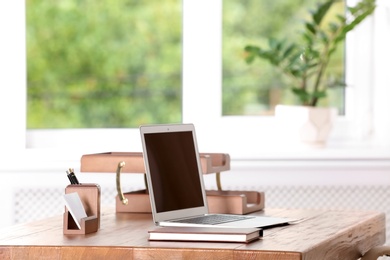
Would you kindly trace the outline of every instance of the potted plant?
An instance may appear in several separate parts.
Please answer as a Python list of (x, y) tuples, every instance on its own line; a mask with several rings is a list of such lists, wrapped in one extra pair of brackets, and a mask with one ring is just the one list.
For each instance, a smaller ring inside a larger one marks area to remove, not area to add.
[[(247, 63), (250, 64), (257, 58), (264, 59), (277, 68), (283, 74), (291, 79), (289, 87), (299, 102), (301, 106), (292, 108), (302, 116), (302, 113), (307, 115), (315, 121), (307, 123), (305, 120), (298, 124), (305, 125), (309, 125), (309, 129), (300, 134), (304, 141), (313, 142), (324, 142), (326, 139), (331, 126), (327, 119), (336, 117), (337, 111), (333, 108), (318, 108), (318, 101), (327, 97), (327, 89), (337, 86), (345, 86), (344, 79), (335, 79), (334, 75), (327, 74), (327, 69), (331, 58), (334, 54), (337, 48), (345, 39), (347, 34), (375, 11), (375, 0), (362, 0), (353, 7), (346, 7), (346, 12), (343, 14), (336, 14), (334, 19), (329, 19), (330, 11), (333, 5), (341, 0), (327, 0), (317, 5), (316, 9), (310, 12), (310, 19), (304, 22), (303, 30), (299, 32), (300, 36), (300, 42), (290, 42), (284, 39), (269, 39), (269, 44), (268, 49), (253, 45), (249, 45), (245, 47), (246, 56), (245, 57)], [(285, 111), (285, 106), (278, 105), (275, 110), (276, 116), (283, 114), (291, 119), (290, 113)], [(315, 131), (321, 124), (325, 126), (325, 130)], [(319, 118), (314, 115), (317, 111), (320, 113)], [(294, 122), (293, 118), (290, 122)]]

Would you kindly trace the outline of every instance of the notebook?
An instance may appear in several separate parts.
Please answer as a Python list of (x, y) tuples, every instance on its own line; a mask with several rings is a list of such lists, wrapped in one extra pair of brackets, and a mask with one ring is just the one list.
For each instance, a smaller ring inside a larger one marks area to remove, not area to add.
[(194, 125), (192, 124), (170, 124), (168, 125), (148, 125), (140, 126), (141, 139), (143, 148), (143, 153), (152, 211), (153, 219), (156, 225), (163, 226), (222, 226), (246, 228), (251, 227), (259, 227), (264, 228), (288, 223), (295, 220), (286, 218), (269, 217), (245, 215), (223, 214), (209, 214), (208, 210), (206, 193), (204, 185)]
[(243, 242), (248, 243), (252, 241), (260, 239), (263, 235), (263, 230), (258, 228), (252, 228), (212, 227), (156, 227), (148, 231), (149, 236), (149, 240), (166, 241), (204, 241), (211, 242), (209, 241), (224, 242)]

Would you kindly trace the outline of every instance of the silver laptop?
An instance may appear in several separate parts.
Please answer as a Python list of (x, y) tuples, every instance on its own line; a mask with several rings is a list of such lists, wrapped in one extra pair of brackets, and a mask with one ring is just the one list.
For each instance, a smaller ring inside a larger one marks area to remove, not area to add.
[(247, 215), (219, 214), (208, 214), (207, 199), (203, 179), (195, 132), (194, 125), (190, 124), (172, 124), (170, 125), (148, 125), (140, 127), (146, 173), (154, 222), (160, 226), (219, 226), (242, 227), (267, 227), (289, 223), (292, 219), (269, 217), (258, 217)]

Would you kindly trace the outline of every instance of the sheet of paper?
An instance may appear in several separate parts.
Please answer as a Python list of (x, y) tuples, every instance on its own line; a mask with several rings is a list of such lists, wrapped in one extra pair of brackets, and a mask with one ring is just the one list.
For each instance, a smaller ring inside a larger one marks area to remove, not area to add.
[(68, 210), (75, 221), (79, 229), (81, 229), (81, 219), (87, 217), (86, 213), (80, 198), (77, 192), (65, 194), (64, 195), (65, 204)]

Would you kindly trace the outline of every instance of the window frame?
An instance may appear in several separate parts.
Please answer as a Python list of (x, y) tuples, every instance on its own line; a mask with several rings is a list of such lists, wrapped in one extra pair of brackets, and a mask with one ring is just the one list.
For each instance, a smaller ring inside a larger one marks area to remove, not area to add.
[[(184, 62), (183, 107), (183, 122), (192, 122), (196, 124), (198, 130), (201, 134), (199, 139), (204, 140), (204, 146), (208, 149), (214, 150), (217, 146), (231, 153), (237, 158), (249, 158), (268, 150), (277, 150), (296, 149), (296, 147), (286, 147), (275, 134), (274, 119), (270, 117), (252, 116), (222, 116), (221, 104), (222, 76), (221, 40), (222, 0), (212, 1), (202, 0), (195, 3), (188, 1), (184, 14), (184, 44), (183, 58)], [(374, 33), (373, 28), (374, 22), (372, 18), (368, 18), (364, 23), (349, 34), (346, 41), (347, 49), (346, 71), (347, 77), (347, 84), (354, 87), (346, 87), (346, 116), (339, 116), (335, 125), (329, 142), (331, 146), (338, 146), (350, 143), (365, 143), (375, 139), (375, 126), (374, 118), (378, 120), (384, 120), (383, 116), (379, 119), (375, 115), (375, 101), (379, 101), (381, 95), (373, 97), (371, 92), (375, 84), (373, 67), (377, 61), (366, 57), (373, 57), (379, 53), (374, 51)], [(186, 16), (186, 10), (189, 12), (194, 10), (201, 14), (202, 20), (196, 23), (190, 17)], [(348, 5), (356, 4), (355, 0), (347, 0)], [(361, 50), (371, 50), (368, 54)], [(356, 71), (364, 71), (368, 73), (356, 73)], [(366, 36), (371, 34), (372, 38)]]
[[(211, 1), (205, 0), (192, 1), (183, 0), (183, 98), (182, 117), (184, 123), (195, 123), (200, 150), (205, 151), (221, 151), (229, 153), (235, 158), (244, 158), (255, 157), (265, 151), (279, 149), (291, 149), (283, 144), (274, 133), (274, 121), (272, 117), (249, 116), (222, 116), (221, 90), (222, 86), (222, 61), (221, 56), (222, 36), (222, 0)], [(6, 96), (0, 104), (0, 117), (6, 127), (2, 127), (0, 141), (2, 149), (48, 148), (60, 148), (67, 147), (77, 149), (100, 151), (116, 150), (137, 151), (141, 150), (138, 129), (96, 129), (26, 130), (26, 88), (25, 1), (18, 0), (0, 2), (0, 27), (5, 39), (0, 45), (0, 68), (4, 73), (0, 77), (0, 86), (13, 85), (7, 89)], [(390, 129), (390, 122), (383, 110), (383, 105), (389, 112), (390, 106), (382, 93), (389, 94), (388, 90), (382, 86), (389, 79), (372, 68), (378, 67), (378, 60), (383, 63), (382, 52), (373, 50), (381, 42), (380, 33), (374, 30), (374, 19), (369, 19), (347, 37), (347, 82), (351, 82), (354, 88), (347, 88), (346, 115), (338, 117), (330, 142), (331, 145), (338, 146), (344, 143), (361, 143), (377, 140), (386, 145), (390, 144), (389, 138), (384, 136), (386, 131)], [(369, 56), (360, 50), (367, 47), (370, 51)], [(386, 6), (386, 1), (377, 1)], [(386, 45), (380, 45), (383, 52)], [(354, 0), (348, 0), (348, 3), (357, 2)], [(355, 73), (362, 70), (368, 73)], [(367, 33), (372, 36), (367, 38)], [(378, 77), (383, 79), (378, 82)]]
[(2, 33), (2, 40), (0, 44), (0, 85), (3, 91), (2, 97), (2, 102), (0, 102), (0, 118), (2, 125), (0, 132), (0, 147), (5, 150), (17, 150), (25, 148), (25, 143), (26, 125), (25, 121), (26, 115), (26, 60), (25, 27), (25, 2), (20, 0), (15, 1), (6, 1), (0, 3), (0, 30)]

